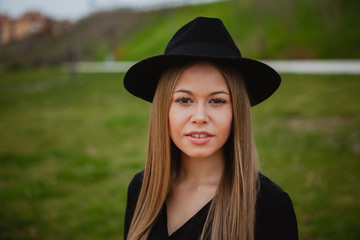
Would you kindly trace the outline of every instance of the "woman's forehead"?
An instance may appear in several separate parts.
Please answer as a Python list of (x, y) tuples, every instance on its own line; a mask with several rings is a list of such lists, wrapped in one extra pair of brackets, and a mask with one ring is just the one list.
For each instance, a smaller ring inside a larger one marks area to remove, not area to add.
[(220, 91), (218, 90), (228, 91), (228, 86), (226, 80), (216, 66), (210, 63), (207, 62), (203, 63), (196, 63), (189, 66), (184, 69), (180, 74), (175, 86), (174, 92), (175, 92), (181, 89), (186, 90), (199, 90)]

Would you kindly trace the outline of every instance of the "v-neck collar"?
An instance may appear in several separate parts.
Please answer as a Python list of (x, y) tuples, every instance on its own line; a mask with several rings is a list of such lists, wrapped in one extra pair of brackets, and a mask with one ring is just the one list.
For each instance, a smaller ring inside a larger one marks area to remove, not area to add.
[(166, 235), (167, 235), (169, 240), (176, 239), (177, 239), (176, 236), (180, 234), (182, 236), (184, 232), (185, 231), (189, 228), (189, 224), (190, 224), (199, 220), (203, 217), (204, 217), (205, 212), (207, 216), (207, 214), (212, 200), (211, 200), (206, 204), (199, 210), (188, 220), (170, 235), (169, 235), (168, 231), (167, 222), (167, 207), (165, 202), (162, 211), (162, 213), (164, 221), (164, 225), (166, 229)]

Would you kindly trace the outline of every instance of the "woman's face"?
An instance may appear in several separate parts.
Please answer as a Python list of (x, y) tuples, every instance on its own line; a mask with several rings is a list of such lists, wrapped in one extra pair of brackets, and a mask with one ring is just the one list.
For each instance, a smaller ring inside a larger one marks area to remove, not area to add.
[(230, 134), (232, 119), (232, 108), (230, 92), (225, 79), (215, 66), (209, 63), (198, 63), (186, 68), (180, 75), (175, 87), (172, 97), (169, 114), (170, 134), (172, 140), (179, 149), (186, 155), (191, 158), (204, 158), (222, 156), (222, 149)]

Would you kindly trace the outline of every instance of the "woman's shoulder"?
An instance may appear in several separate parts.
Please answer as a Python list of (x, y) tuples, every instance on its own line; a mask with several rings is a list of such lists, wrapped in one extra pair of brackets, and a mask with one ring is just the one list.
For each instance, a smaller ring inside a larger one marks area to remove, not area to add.
[(144, 170), (141, 171), (135, 174), (133, 178), (130, 182), (128, 188), (128, 194), (132, 196), (137, 200), (139, 194), (141, 189), (144, 174)]
[(139, 196), (141, 188), (143, 176), (143, 170), (135, 175), (129, 184), (127, 194), (127, 201), (126, 214), (126, 218), (128, 222), (128, 228), (130, 225), (131, 219), (135, 210), (136, 206)]
[(271, 214), (270, 217), (277, 217), (279, 216), (286, 217), (293, 212), (294, 212), (292, 202), (289, 195), (279, 186), (267, 177), (260, 173), (259, 176), (259, 181), (260, 185), (257, 197), (257, 210), (261, 213)]
[(138, 200), (139, 197), (142, 184), (144, 172), (142, 171), (136, 174), (130, 182), (128, 186), (127, 195), (127, 208), (130, 208), (132, 211), (135, 210), (136, 204)]
[(275, 183), (269, 178), (263, 174), (259, 172), (259, 176), (258, 174), (260, 186), (260, 192), (258, 193), (262, 194), (263, 192), (268, 193), (273, 193), (278, 194), (276, 193), (282, 194), (286, 193), (282, 188)]
[[(298, 239), (297, 221), (295, 213), (291, 199), (289, 195), (280, 187), (266, 176), (260, 173), (259, 176), (260, 187), (259, 189), (256, 207), (257, 239), (270, 239), (267, 237), (271, 236), (275, 239)], [(260, 237), (264, 235), (264, 238)]]
[(139, 195), (141, 188), (143, 176), (143, 170), (135, 175), (129, 184), (128, 188), (127, 197), (126, 210), (125, 214), (124, 233), (124, 239), (126, 239), (130, 226), (136, 206), (137, 200), (138, 202)]
[(142, 183), (143, 178), (144, 174), (144, 170), (141, 171), (135, 174), (130, 183), (129, 186), (132, 186), (141, 185)]

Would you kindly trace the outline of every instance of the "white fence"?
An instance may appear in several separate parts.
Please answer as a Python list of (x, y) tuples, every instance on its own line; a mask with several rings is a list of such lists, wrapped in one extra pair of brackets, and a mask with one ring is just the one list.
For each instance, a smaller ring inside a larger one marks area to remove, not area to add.
[(360, 60), (269, 60), (269, 61), (265, 60), (263, 61), (276, 70), (281, 73), (287, 73), (308, 74), (360, 74)]
[[(309, 74), (360, 74), (360, 60), (259, 60), (264, 62), (276, 70), (281, 73)], [(77, 62), (72, 64), (66, 63), (64, 68), (68, 71), (72, 71), (84, 73), (118, 72), (125, 72), (136, 62), (126, 61), (117, 62), (113, 61), (107, 61), (105, 62)]]

